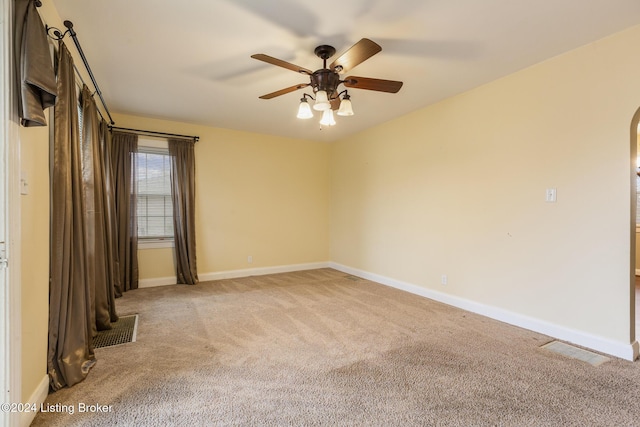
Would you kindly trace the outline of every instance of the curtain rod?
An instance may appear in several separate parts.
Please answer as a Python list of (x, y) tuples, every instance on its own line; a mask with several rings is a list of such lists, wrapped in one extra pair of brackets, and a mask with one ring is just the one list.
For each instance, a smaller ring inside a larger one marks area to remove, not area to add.
[(82, 59), (98, 95), (107, 114), (109, 118), (111, 125), (115, 124), (114, 120), (113, 120), (97, 83), (90, 66), (78, 40), (76, 32), (73, 29), (73, 22), (66, 20), (64, 23), (73, 39), (73, 40)]
[(111, 126), (110, 124), (109, 129), (114, 130), (129, 131), (135, 133), (152, 136), (171, 137), (178, 137), (180, 138), (193, 139), (195, 143), (199, 140), (199, 136), (194, 136), (177, 134), (161, 132), (153, 131), (142, 130), (138, 129), (126, 128)]
[(70, 34), (79, 53), (95, 89), (95, 93), (97, 93), (108, 117), (111, 125), (115, 124), (100, 90), (91, 68), (78, 40), (77, 34), (73, 29), (73, 23), (65, 19), (64, 24), (67, 28), (66, 32), (62, 33), (56, 28), (46, 26), (47, 34), (50, 30), (54, 30), (55, 37), (51, 37), (57, 40), (62, 40), (68, 32)]

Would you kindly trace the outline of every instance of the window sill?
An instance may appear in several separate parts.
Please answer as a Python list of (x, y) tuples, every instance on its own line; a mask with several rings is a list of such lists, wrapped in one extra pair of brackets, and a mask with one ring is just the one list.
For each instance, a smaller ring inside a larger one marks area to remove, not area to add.
[(171, 237), (171, 239), (138, 239), (138, 249), (141, 250), (148, 249), (169, 248), (174, 247), (174, 241)]

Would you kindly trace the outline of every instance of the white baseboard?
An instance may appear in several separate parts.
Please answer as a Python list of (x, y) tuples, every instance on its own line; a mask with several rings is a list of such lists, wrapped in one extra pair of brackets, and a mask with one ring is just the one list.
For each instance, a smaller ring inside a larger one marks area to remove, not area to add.
[(263, 267), (216, 272), (210, 273), (198, 274), (200, 281), (207, 281), (254, 276), (291, 272), (324, 268), (328, 268), (330, 264), (329, 262), (318, 262), (316, 263), (311, 263), (287, 265), (267, 267)]
[(160, 286), (174, 285), (177, 284), (177, 278), (174, 276), (170, 277), (150, 278), (144, 279), (140, 279), (138, 283), (138, 288), (146, 288)]
[[(27, 402), (22, 402), (24, 403), (35, 404), (38, 412), (40, 409), (41, 404), (45, 402), (49, 391), (49, 379), (48, 375), (45, 375), (34, 391), (30, 397)], [(21, 413), (19, 424), (22, 427), (28, 427), (33, 421), (37, 413), (37, 412), (29, 412), (25, 411)]]
[[(207, 281), (245, 277), (299, 271), (330, 267), (328, 262), (319, 262), (315, 263), (311, 263), (288, 265), (232, 270), (198, 274), (200, 282)], [(158, 278), (139, 279), (138, 288), (146, 288), (159, 286), (174, 285), (177, 283), (176, 277), (162, 277)]]
[(418, 295), (459, 308), (510, 324), (540, 333), (603, 353), (631, 361), (639, 357), (640, 346), (637, 340), (630, 344), (611, 340), (520, 314), (448, 294), (429, 289), (413, 284), (331, 262), (328, 266), (343, 272)]

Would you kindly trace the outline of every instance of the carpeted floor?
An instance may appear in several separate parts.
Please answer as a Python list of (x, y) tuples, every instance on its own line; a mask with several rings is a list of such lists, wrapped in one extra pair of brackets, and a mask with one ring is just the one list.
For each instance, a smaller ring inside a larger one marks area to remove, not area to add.
[[(437, 425), (446, 426), (640, 426), (640, 364), (614, 359), (598, 367), (539, 348), (552, 339), (365, 280), (355, 280), (332, 269), (319, 270), (201, 283), (196, 286), (169, 286), (131, 291), (117, 301), (119, 315), (139, 313), (137, 342), (95, 350), (98, 362), (84, 383), (50, 394), (44, 407), (73, 408), (75, 413), (39, 413), (32, 426), (207, 426), (212, 425), (343, 426), (364, 425), (387, 426)], [(108, 412), (78, 412), (82, 405), (107, 405)]]

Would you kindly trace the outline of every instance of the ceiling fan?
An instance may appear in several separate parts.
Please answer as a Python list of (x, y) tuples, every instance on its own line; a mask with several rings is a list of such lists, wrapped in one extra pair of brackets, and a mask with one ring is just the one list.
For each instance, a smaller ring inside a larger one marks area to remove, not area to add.
[(347, 90), (339, 91), (339, 85), (343, 84), (347, 88), (353, 88), (392, 93), (397, 93), (404, 84), (400, 81), (396, 81), (354, 76), (341, 78), (341, 74), (345, 73), (382, 50), (378, 44), (364, 37), (336, 59), (327, 67), (327, 60), (335, 55), (337, 49), (328, 45), (321, 45), (315, 48), (314, 54), (323, 60), (323, 68), (313, 71), (264, 54), (256, 54), (251, 56), (252, 58), (291, 70), (309, 76), (309, 82), (299, 84), (260, 96), (259, 99), (270, 99), (301, 89), (311, 86), (316, 97), (305, 93), (301, 100), (298, 112), (298, 118), (311, 118), (313, 114), (307, 100), (307, 97), (315, 101), (313, 109), (323, 112), (323, 117), (320, 123), (324, 125), (334, 125), (333, 110), (338, 110), (338, 115), (347, 116), (353, 115), (353, 111)]

